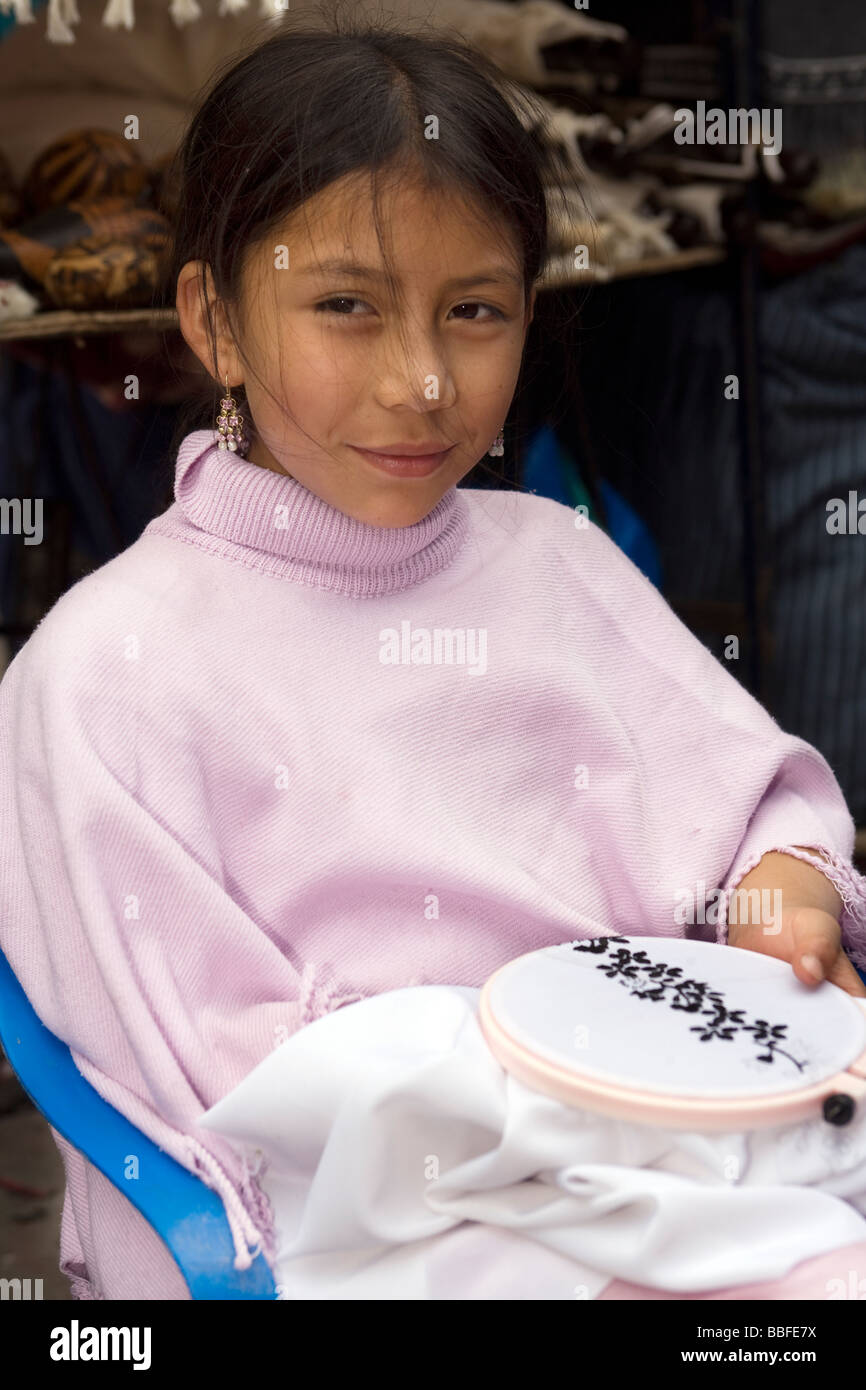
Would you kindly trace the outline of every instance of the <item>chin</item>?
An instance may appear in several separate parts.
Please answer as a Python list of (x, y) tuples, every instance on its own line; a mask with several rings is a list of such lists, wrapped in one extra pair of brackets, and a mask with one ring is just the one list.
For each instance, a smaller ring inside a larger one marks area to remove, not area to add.
[(441, 486), (424, 488), (403, 485), (378, 497), (372, 495), (364, 506), (364, 519), (382, 527), (403, 527), (414, 524), (428, 515), (438, 504), (445, 492)]
[(378, 505), (372, 503), (361, 512), (354, 513), (358, 519), (368, 524), (385, 528), (400, 528), (412, 525), (424, 519), (436, 506), (441, 498), (441, 494), (428, 500), (414, 499), (403, 502), (385, 503)]

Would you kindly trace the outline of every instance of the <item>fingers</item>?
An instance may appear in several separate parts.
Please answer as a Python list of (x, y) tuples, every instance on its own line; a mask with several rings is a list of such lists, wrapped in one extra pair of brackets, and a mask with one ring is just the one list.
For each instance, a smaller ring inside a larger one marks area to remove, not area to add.
[(795, 947), (793, 964), (796, 976), (804, 983), (812, 986), (825, 979), (854, 997), (866, 997), (866, 987), (842, 948), (840, 923), (831, 915), (819, 909), (805, 908), (798, 910), (791, 922)]
[[(796, 977), (804, 984), (813, 988), (824, 979), (855, 997), (866, 998), (866, 986), (842, 948), (840, 923), (830, 914), (818, 908), (804, 907), (784, 916), (784, 930), (778, 934), (767, 932), (760, 927), (741, 926), (729, 932), (729, 943), (740, 949), (750, 949), (790, 961)], [(818, 974), (812, 972), (815, 961), (818, 966)]]
[[(824, 978), (830, 983), (842, 989), (852, 996), (866, 998), (866, 987), (845, 953), (840, 948), (836, 957), (829, 969), (825, 971)], [(808, 957), (796, 956), (793, 964), (795, 975), (805, 984), (814, 987), (820, 982), (808, 969)]]
[(806, 907), (797, 909), (790, 919), (793, 948), (793, 963), (796, 976), (805, 984), (814, 985), (825, 979), (830, 979), (839, 969), (838, 964), (841, 952), (841, 930), (839, 922), (829, 913), (819, 908)]
[(854, 997), (866, 998), (866, 987), (855, 968), (844, 952), (840, 950), (839, 956), (835, 965), (828, 977), (829, 981)]

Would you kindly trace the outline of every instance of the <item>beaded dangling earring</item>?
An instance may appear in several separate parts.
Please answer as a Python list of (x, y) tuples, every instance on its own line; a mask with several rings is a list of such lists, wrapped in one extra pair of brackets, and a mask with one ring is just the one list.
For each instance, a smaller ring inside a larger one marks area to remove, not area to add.
[(502, 457), (504, 454), (504, 425), (500, 430), (492, 445), (488, 451), (488, 455), (494, 457)]
[(226, 376), (226, 394), (220, 403), (221, 409), (217, 419), (217, 429), (220, 435), (218, 449), (236, 452), (242, 457), (246, 456), (250, 442), (245, 432), (244, 419), (229, 391), (227, 373)]

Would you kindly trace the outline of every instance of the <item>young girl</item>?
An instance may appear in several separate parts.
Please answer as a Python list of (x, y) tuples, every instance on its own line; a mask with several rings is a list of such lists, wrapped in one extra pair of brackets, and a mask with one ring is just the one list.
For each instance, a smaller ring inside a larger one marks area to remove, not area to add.
[[(816, 749), (784, 732), (688, 630), (605, 533), (562, 505), (537, 496), (456, 486), (499, 439), (515, 389), (546, 247), (544, 169), (495, 69), (457, 42), (373, 30), (282, 31), (223, 72), (192, 120), (183, 147), (173, 281), (182, 332), (223, 399), (207, 426), (188, 431), (177, 451), (174, 502), (130, 548), (70, 588), (40, 624), (0, 684), (0, 943), (40, 1018), (71, 1047), (80, 1071), (110, 1103), (223, 1196), (241, 1268), (274, 1245), (267, 1200), (235, 1150), (196, 1122), (273, 1048), (311, 1020), (350, 1001), (415, 983), (479, 985), (506, 960), (544, 945), (611, 932), (726, 940), (788, 960), (805, 986), (822, 974), (851, 993), (866, 994), (851, 961), (866, 968), (866, 882), (852, 869), (853, 823), (831, 769)], [(137, 1179), (136, 1155), (111, 1183), (55, 1134), (67, 1168), (61, 1258), (77, 1298), (186, 1298), (189, 1292), (166, 1250), (123, 1194)], [(737, 888), (767, 891), (726, 935), (729, 894)]]

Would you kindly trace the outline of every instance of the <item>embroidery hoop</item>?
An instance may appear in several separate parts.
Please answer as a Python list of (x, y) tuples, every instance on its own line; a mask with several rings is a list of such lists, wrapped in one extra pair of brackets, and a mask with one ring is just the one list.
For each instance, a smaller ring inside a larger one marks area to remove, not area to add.
[(628, 1121), (675, 1128), (718, 1131), (763, 1127), (819, 1118), (836, 1125), (848, 1123), (866, 1096), (866, 1003), (826, 981), (812, 988), (798, 981), (790, 964), (763, 954), (708, 942), (677, 938), (609, 935), (542, 948), (507, 962), (486, 981), (479, 998), (480, 1025), (491, 1050), (502, 1066), (525, 1084), (564, 1103)]

